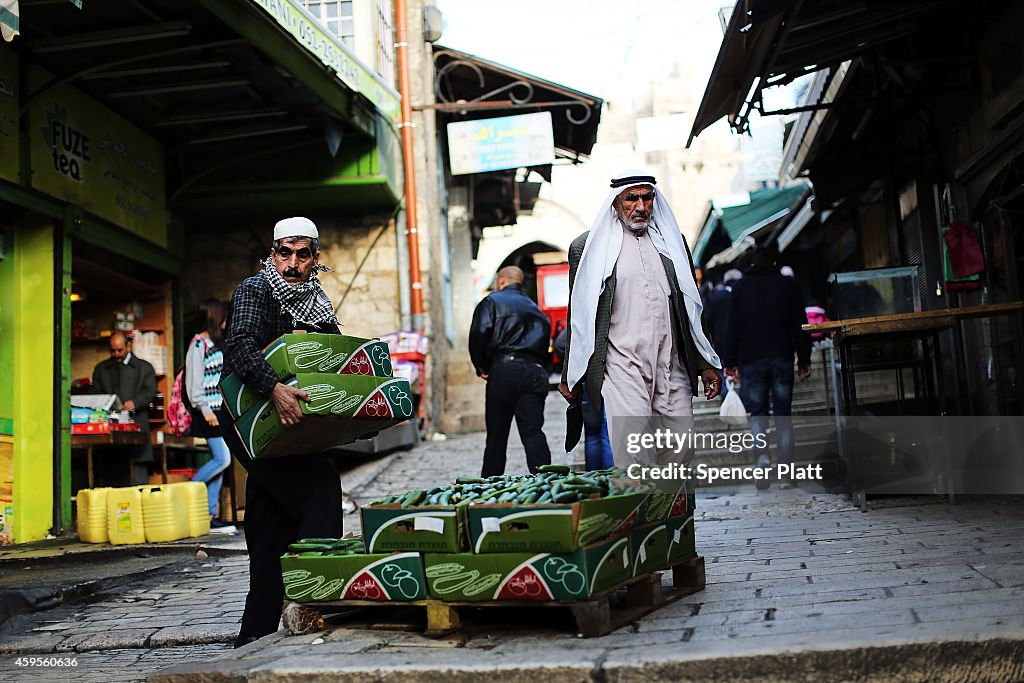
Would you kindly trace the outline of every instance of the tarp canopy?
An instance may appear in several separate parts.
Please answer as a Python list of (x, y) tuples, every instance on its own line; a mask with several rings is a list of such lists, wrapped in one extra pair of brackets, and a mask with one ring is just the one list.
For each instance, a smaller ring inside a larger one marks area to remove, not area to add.
[(698, 237), (693, 253), (695, 263), (703, 263), (715, 254), (707, 253), (709, 244), (713, 244), (716, 233), (727, 241), (729, 246), (735, 245), (746, 237), (753, 236), (788, 215), (809, 189), (806, 184), (802, 183), (783, 188), (758, 190), (751, 193), (749, 203), (717, 209), (712, 203), (713, 219), (707, 222)]

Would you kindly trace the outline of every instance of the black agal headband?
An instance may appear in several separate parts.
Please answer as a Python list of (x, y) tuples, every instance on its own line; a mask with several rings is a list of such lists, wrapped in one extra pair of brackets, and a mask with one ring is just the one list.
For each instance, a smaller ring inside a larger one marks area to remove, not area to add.
[(629, 185), (644, 184), (656, 185), (656, 179), (652, 176), (631, 176), (612, 180), (610, 186), (612, 189)]

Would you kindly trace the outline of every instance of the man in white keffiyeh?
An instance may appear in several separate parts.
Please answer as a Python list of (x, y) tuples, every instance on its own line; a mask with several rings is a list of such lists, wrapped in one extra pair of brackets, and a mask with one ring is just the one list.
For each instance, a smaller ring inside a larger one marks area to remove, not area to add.
[[(656, 178), (645, 171), (629, 169), (616, 175), (590, 231), (578, 237), (570, 247), (570, 298), (566, 360), (560, 392), (572, 404), (587, 390), (591, 402), (605, 407), (615, 465), (688, 462), (693, 448), (651, 449), (629, 443), (633, 433), (665, 427), (677, 432), (692, 429), (692, 397), (696, 395), (697, 377), (703, 379), (707, 399), (719, 395), (721, 381), (714, 369), (722, 366), (701, 323), (702, 302), (695, 281), (691, 257), (666, 198), (656, 188)], [(570, 438), (565, 445), (569, 451), (574, 444)]]

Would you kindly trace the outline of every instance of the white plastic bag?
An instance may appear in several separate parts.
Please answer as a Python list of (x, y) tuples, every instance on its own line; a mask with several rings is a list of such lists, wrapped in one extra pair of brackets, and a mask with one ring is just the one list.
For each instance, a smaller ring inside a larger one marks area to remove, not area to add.
[(747, 424), (747, 411), (738, 393), (735, 388), (735, 384), (731, 378), (725, 378), (726, 385), (729, 390), (720, 407), (719, 418), (728, 425), (737, 426), (743, 426)]

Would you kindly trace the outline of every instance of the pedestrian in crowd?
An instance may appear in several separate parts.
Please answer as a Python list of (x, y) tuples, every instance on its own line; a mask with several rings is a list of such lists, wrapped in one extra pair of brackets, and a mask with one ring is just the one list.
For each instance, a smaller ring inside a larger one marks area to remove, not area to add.
[(611, 179), (611, 188), (590, 230), (575, 239), (569, 249), (570, 277), (569, 332), (567, 338), (567, 360), (559, 389), (569, 403), (580, 400), (584, 384), (592, 403), (605, 409), (615, 465), (627, 466), (633, 462), (689, 462), (693, 449), (628, 452), (625, 441), (636, 429), (625, 426), (628, 420), (631, 425), (664, 428), (680, 433), (693, 430), (692, 396), (696, 395), (698, 377), (703, 379), (707, 399), (718, 395), (721, 383), (716, 370), (721, 364), (702, 326), (702, 304), (689, 251), (666, 198), (656, 188), (656, 179), (645, 171), (627, 170)]
[(516, 266), (506, 266), (496, 274), (496, 290), (482, 300), (475, 308), (469, 338), (469, 352), (477, 374), (486, 381), (485, 418), (487, 432), (482, 471), (483, 477), (504, 474), (507, 446), (513, 415), (525, 450), (529, 472), (536, 473), (541, 465), (550, 464), (550, 452), (543, 430), (545, 401), (548, 390), (548, 372), (544, 367), (549, 356), (550, 323), (533, 300), (522, 291), (524, 272)]
[(216, 534), (231, 534), (237, 531), (235, 526), (222, 520), (216, 516), (224, 472), (231, 465), (231, 456), (221, 432), (217, 412), (223, 402), (219, 387), (223, 366), (224, 335), (227, 323), (227, 307), (221, 300), (210, 298), (200, 306), (200, 314), (204, 321), (203, 327), (190, 341), (185, 360), (184, 385), (192, 409), (191, 435), (205, 438), (212, 457), (197, 471), (191, 480), (206, 483), (210, 521), (210, 532)]
[(149, 413), (148, 407), (157, 394), (155, 370), (151, 364), (133, 354), (131, 342), (123, 331), (114, 331), (109, 338), (110, 357), (95, 366), (92, 379), (92, 392), (102, 394), (117, 394), (123, 409), (131, 412), (144, 438), (144, 444), (134, 449), (132, 457), (135, 484), (147, 484), (149, 475), (149, 465), (154, 461), (152, 445), (150, 440)]
[[(719, 344), (728, 376), (741, 379), (741, 397), (751, 416), (751, 433), (756, 437), (767, 434), (769, 412), (775, 415), (778, 438), (778, 463), (792, 463), (793, 437), (791, 416), (795, 354), (801, 381), (810, 377), (810, 338), (801, 328), (806, 319), (803, 305), (795, 280), (780, 273), (776, 264), (777, 254), (771, 248), (759, 248), (754, 252), (743, 278), (733, 285), (732, 308), (726, 335)], [(760, 468), (771, 465), (769, 453), (765, 450), (755, 450), (755, 462)], [(758, 479), (757, 488), (765, 489), (770, 486), (770, 479)], [(792, 482), (782, 480), (779, 488), (792, 488)]]
[[(342, 496), (339, 472), (327, 455), (317, 454), (294, 457), (252, 460), (232, 426), (232, 419), (223, 404), (217, 414), (222, 433), (234, 457), (247, 468), (246, 501), (246, 538), (250, 567), (250, 583), (236, 648), (277, 630), (285, 592), (278, 560), (290, 544), (303, 537), (340, 537), (342, 533)], [(275, 373), (263, 357), (262, 349), (277, 337), (295, 330), (335, 334), (340, 333), (333, 306), (319, 283), (318, 273), (330, 269), (319, 263), (319, 233), (314, 223), (307, 218), (295, 217), (282, 220), (275, 225), (271, 250), (259, 273), (242, 281), (235, 290), (225, 345), (224, 373), (233, 372), (251, 389), (273, 401), (285, 429), (295, 428), (303, 418), (298, 401), (309, 401), (306, 392), (279, 382)]]
[[(585, 470), (590, 471), (605, 469), (612, 467), (614, 463), (605, 414), (603, 407), (595, 407), (594, 403), (590, 400), (584, 383), (581, 389), (580, 402), (584, 438), (585, 458)], [(553, 344), (555, 352), (565, 362), (567, 327), (559, 333)]]
[[(736, 268), (725, 271), (722, 282), (717, 284), (709, 297), (704, 314), (706, 324), (711, 334), (711, 339), (716, 343), (720, 343), (725, 336), (731, 308), (732, 284), (742, 278), (742, 272)], [(722, 385), (720, 396), (724, 399), (729, 390), (723, 369), (717, 369)]]

